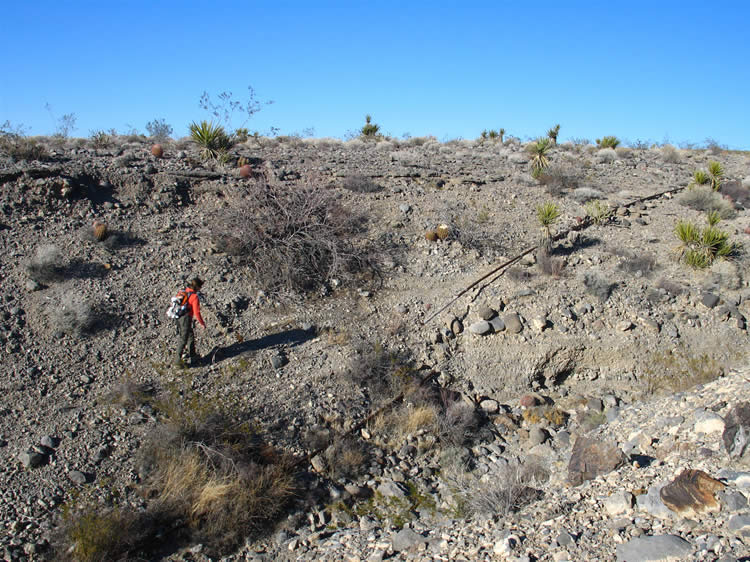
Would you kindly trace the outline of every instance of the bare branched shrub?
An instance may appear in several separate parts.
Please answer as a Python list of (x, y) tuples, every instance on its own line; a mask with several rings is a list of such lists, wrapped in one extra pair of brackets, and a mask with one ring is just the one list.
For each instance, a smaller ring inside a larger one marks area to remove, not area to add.
[(63, 276), (64, 266), (62, 253), (58, 247), (54, 245), (43, 245), (38, 247), (34, 256), (31, 261), (27, 264), (27, 272), (32, 279), (40, 283), (47, 284), (62, 280)]
[(443, 471), (443, 477), (455, 496), (456, 502), (467, 516), (478, 515), (506, 515), (518, 511), (526, 505), (542, 498), (543, 492), (534, 486), (538, 486), (549, 478), (548, 472), (538, 462), (530, 461), (523, 463), (516, 458), (510, 461), (493, 464), (488, 472), (480, 477), (473, 473), (466, 471), (467, 467), (457, 463)]
[(358, 174), (347, 176), (344, 180), (342, 186), (347, 190), (360, 193), (370, 193), (379, 191), (383, 188), (375, 183), (370, 177)]
[(612, 248), (610, 252), (624, 259), (618, 265), (618, 269), (625, 272), (633, 274), (640, 274), (644, 276), (648, 276), (652, 273), (656, 266), (656, 256), (646, 253), (638, 253), (618, 248)]
[(250, 268), (257, 283), (265, 290), (271, 292), (283, 291), (298, 292), (306, 291), (325, 284), (333, 278), (341, 278), (365, 268), (366, 260), (352, 242), (362, 223), (362, 217), (342, 206), (336, 199), (334, 193), (319, 186), (304, 183), (288, 186), (258, 180), (248, 183), (230, 197), (229, 204), (214, 216), (211, 228), (212, 239), (219, 250), (238, 257)]
[(46, 148), (35, 139), (26, 137), (18, 134), (0, 131), (0, 154), (6, 154), (14, 161), (44, 161), (48, 159), (49, 155)]
[(673, 296), (678, 296), (685, 292), (685, 288), (680, 284), (665, 278), (660, 278), (656, 284), (656, 288), (664, 290), (667, 293)]
[(86, 298), (81, 295), (72, 293), (65, 293), (60, 301), (53, 301), (52, 305), (53, 307), (51, 315), (52, 324), (56, 330), (69, 335), (78, 336), (82, 336), (89, 333), (94, 329), (96, 322), (96, 315), (94, 307)]
[(601, 199), (606, 196), (600, 191), (596, 189), (588, 187), (582, 187), (574, 190), (570, 195), (574, 200), (582, 204), (592, 200)]
[(704, 212), (708, 212), (717, 211), (721, 219), (730, 219), (735, 217), (737, 213), (733, 204), (724, 198), (717, 192), (711, 189), (711, 187), (697, 186), (686, 190), (678, 197), (678, 202), (682, 205), (692, 209)]
[(366, 345), (359, 347), (349, 369), (348, 378), (369, 394), (370, 399), (377, 403), (389, 401), (401, 394), (408, 392), (409, 388), (415, 385), (416, 381), (409, 357), (389, 350), (381, 345)]
[(633, 153), (631, 148), (623, 146), (619, 146), (615, 148), (615, 152), (618, 158), (623, 159), (629, 159), (633, 157)]

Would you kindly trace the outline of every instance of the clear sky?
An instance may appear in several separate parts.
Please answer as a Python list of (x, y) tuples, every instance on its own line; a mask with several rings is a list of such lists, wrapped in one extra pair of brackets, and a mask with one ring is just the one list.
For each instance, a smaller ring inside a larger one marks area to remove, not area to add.
[[(146, 123), (159, 117), (173, 126), (175, 137), (186, 135), (189, 122), (209, 117), (199, 106), (200, 94), (230, 91), (239, 102), (247, 100), (247, 87), (252, 85), (259, 100), (274, 100), (245, 125), (262, 133), (276, 126), (285, 135), (314, 128), (316, 137), (342, 137), (361, 126), (368, 112), (388, 135), (434, 135), (440, 140), (477, 137), (483, 129), (505, 129), (507, 134), (525, 139), (541, 135), (559, 122), (560, 140), (618, 135), (619, 139), (701, 143), (709, 137), (732, 148), (750, 149), (750, 1), (543, 1), (311, 1), (233, 1), (1, 0), (0, 5), (0, 121), (25, 126), (29, 134), (52, 134), (61, 115), (74, 113), (78, 122), (72, 136), (86, 136), (98, 129), (145, 132)], [(232, 125), (240, 126), (244, 118), (238, 114)]]

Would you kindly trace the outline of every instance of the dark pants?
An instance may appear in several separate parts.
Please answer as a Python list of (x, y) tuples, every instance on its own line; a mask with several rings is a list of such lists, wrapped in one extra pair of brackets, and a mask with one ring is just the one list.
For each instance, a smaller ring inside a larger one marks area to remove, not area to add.
[(195, 344), (195, 338), (193, 326), (193, 320), (189, 313), (176, 320), (179, 339), (179, 344), (175, 360), (176, 363), (180, 363), (186, 347), (189, 353), (189, 357), (191, 362), (197, 361), (198, 357)]

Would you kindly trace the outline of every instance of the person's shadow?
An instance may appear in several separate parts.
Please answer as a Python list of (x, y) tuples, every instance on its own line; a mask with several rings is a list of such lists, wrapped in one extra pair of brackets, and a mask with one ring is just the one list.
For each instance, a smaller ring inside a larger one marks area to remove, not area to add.
[(303, 330), (298, 328), (267, 335), (260, 338), (245, 341), (237, 342), (225, 347), (219, 347), (212, 350), (206, 359), (214, 363), (233, 358), (250, 351), (254, 351), (281, 346), (288, 347), (294, 347), (315, 338), (317, 334), (315, 329)]

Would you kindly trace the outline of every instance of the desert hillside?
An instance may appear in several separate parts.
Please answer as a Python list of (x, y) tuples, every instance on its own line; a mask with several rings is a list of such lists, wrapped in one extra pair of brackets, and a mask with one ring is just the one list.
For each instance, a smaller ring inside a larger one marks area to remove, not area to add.
[[(750, 377), (746, 320), (750, 312), (750, 155), (746, 152), (564, 143), (535, 150), (515, 139), (471, 141), (259, 138), (236, 144), (227, 153), (211, 154), (188, 139), (164, 142), (158, 152), (145, 137), (93, 139), (5, 139), (0, 146), (0, 299), (0, 458), (0, 546), (6, 560), (219, 560), (746, 560), (750, 549)], [(176, 329), (164, 314), (171, 297), (194, 275), (203, 279), (205, 331), (196, 327), (199, 365), (175, 367)]]

